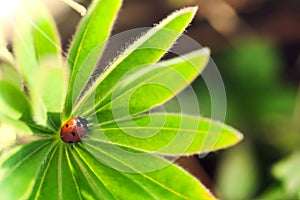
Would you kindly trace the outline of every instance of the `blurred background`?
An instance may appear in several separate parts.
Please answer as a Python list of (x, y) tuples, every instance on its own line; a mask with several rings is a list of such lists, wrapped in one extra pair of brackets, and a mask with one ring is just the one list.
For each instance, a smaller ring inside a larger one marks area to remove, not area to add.
[[(227, 98), (227, 114), (225, 122), (241, 131), (245, 136), (244, 141), (235, 147), (209, 154), (201, 159), (197, 156), (179, 159), (178, 163), (187, 169), (198, 178), (218, 196), (224, 199), (236, 200), (257, 199), (271, 200), (276, 199), (300, 199), (300, 102), (298, 88), (298, 84), (300, 77), (300, 0), (294, 0), (196, 0), (125, 0), (114, 29), (113, 34), (130, 29), (142, 27), (148, 27), (158, 22), (176, 9), (193, 5), (199, 5), (199, 10), (192, 24), (185, 34), (198, 41), (202, 46), (208, 46), (212, 52), (212, 58), (220, 71), (225, 85)], [(48, 4), (55, 15), (65, 51), (68, 47), (70, 39), (74, 33), (77, 24), (81, 16), (61, 1), (52, 1)], [(209, 95), (201, 76), (192, 85), (197, 94), (202, 116), (210, 117), (211, 112)], [(90, 1), (76, 1), (87, 7)]]

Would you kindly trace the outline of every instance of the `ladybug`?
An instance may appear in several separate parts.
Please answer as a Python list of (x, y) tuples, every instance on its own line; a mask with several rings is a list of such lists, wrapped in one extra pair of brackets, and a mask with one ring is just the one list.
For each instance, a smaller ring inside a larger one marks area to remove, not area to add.
[(67, 143), (76, 143), (81, 141), (81, 137), (82, 138), (87, 134), (88, 128), (88, 122), (85, 118), (77, 117), (76, 117), (69, 120), (63, 125), (61, 129), (60, 136), (63, 141)]

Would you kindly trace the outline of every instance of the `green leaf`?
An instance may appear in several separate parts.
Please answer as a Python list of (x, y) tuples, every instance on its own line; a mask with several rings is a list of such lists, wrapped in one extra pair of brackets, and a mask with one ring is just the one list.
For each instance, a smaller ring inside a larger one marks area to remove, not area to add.
[(300, 195), (300, 174), (299, 170), (300, 160), (300, 152), (298, 151), (299, 152), (294, 152), (292, 155), (276, 164), (273, 168), (272, 172), (276, 178), (282, 181), (285, 191), (285, 192), (291, 196), (298, 197), (299, 199)]
[[(94, 110), (91, 112), (96, 112), (99, 122), (108, 121), (143, 112), (148, 110), (155, 106), (161, 105), (177, 94), (195, 79), (201, 72), (204, 68), (209, 58), (209, 50), (205, 48), (176, 58), (161, 62), (156, 65), (141, 69), (127, 75), (108, 93), (112, 94), (111, 101), (105, 105), (101, 104)], [(84, 116), (87, 110), (79, 110), (79, 113)]]
[(39, 10), (34, 13), (32, 24), (33, 25), (32, 29), (34, 36), (34, 43), (36, 52), (36, 56), (38, 60), (40, 66), (35, 75), (33, 82), (34, 86), (31, 91), (35, 113), (38, 113), (36, 120), (41, 124), (46, 125), (50, 117), (51, 119), (51, 113), (58, 113), (62, 112), (66, 95), (68, 74), (62, 63), (62, 52), (61, 48), (60, 39), (56, 25), (51, 15), (45, 7), (41, 4), (39, 4)]
[[(220, 195), (223, 199), (253, 199), (259, 187), (258, 183), (260, 182), (259, 175), (258, 164), (255, 155), (251, 146), (246, 143), (242, 143), (235, 147), (230, 149), (224, 153), (218, 165), (217, 187)], [(243, 182), (243, 184), (239, 183)]]
[(122, 0), (94, 0), (91, 5), (85, 17), (81, 21), (78, 27), (73, 41), (70, 48), (67, 60), (71, 68), (71, 72), (70, 84), (67, 97), (65, 110), (67, 117), (70, 114), (73, 104), (79, 96), (81, 91), (84, 87), (96, 64), (106, 44), (105, 44), (110, 34), (115, 20), (122, 3)]
[(122, 120), (100, 123), (100, 128), (96, 128), (96, 126), (91, 126), (91, 132), (86, 139), (86, 142), (112, 143), (113, 144), (142, 151), (153, 152), (161, 154), (180, 155), (184, 154), (187, 155), (213, 151), (231, 146), (237, 143), (242, 139), (242, 135), (237, 131), (232, 128), (221, 123), (202, 118), (177, 114), (159, 113), (139, 116), (134, 117), (130, 120)]
[(10, 65), (5, 63), (1, 64), (0, 65), (0, 80), (5, 80), (15, 85), (16, 87), (21, 88), (22, 86), (21, 78), (19, 73), (18, 73), (17, 69)]
[(47, 125), (48, 113), (57, 113), (62, 112), (67, 88), (67, 71), (62, 66), (62, 60), (60, 40), (56, 26), (52, 17), (46, 8), (42, 4), (37, 2), (36, 5), (36, 9), (30, 13), (21, 15), (18, 19), (16, 29), (17, 35), (14, 42), (14, 48), (17, 60), (29, 89), (29, 94), (31, 97), (35, 119), (39, 125)]
[[(132, 162), (133, 157), (124, 160), (116, 151), (106, 151), (111, 149), (111, 145), (105, 144), (98, 146), (91, 146), (88, 143), (88, 151), (82, 144), (71, 146), (55, 139), (46, 139), (38, 140), (18, 148), (12, 152), (6, 157), (2, 157), (0, 161), (0, 197), (7, 200), (14, 199), (90, 199), (153, 199), (215, 199), (203, 185), (192, 176), (180, 168), (157, 156), (148, 154), (146, 161), (153, 167), (160, 167), (151, 172), (139, 171), (143, 163)], [(107, 160), (112, 163), (116, 163), (124, 166), (133, 172), (119, 171), (107, 165)]]
[[(77, 185), (79, 184), (77, 176), (78, 177), (80, 177), (80, 170), (79, 172), (75, 171), (75, 173), (71, 170), (75, 170), (70, 160), (69, 154), (72, 149), (68, 148), (67, 147), (64, 143), (60, 143), (59, 152), (58, 151), (59, 156), (58, 161), (58, 181), (57, 179), (58, 187), (58, 199), (70, 199), (68, 198), (75, 199), (82, 199), (80, 195), (80, 191), (84, 191)], [(78, 176), (77, 175), (78, 172)]]
[(41, 66), (41, 67), (36, 74), (36, 76), (34, 82), (36, 83), (34, 89), (33, 96), (34, 100), (44, 107), (46, 112), (62, 112), (68, 83), (67, 82), (67, 73), (64, 69), (59, 66)]
[(47, 161), (40, 172), (39, 171), (38, 177), (32, 190), (29, 199), (82, 199), (80, 193), (75, 176), (72, 172), (72, 168), (69, 161), (68, 157), (66, 155), (65, 146), (62, 142), (58, 142), (60, 143), (54, 147), (47, 157)]
[[(96, 107), (101, 103), (108, 103), (111, 98), (111, 91), (114, 87), (126, 73), (130, 73), (133, 70), (141, 67), (142, 66), (146, 67), (155, 63), (161, 58), (172, 45), (174, 42), (182, 33), (191, 21), (197, 9), (196, 7), (189, 7), (173, 13), (155, 27), (151, 29), (140, 37), (112, 62), (108, 68), (103, 72), (83, 96), (73, 110), (74, 114), (79, 107), (82, 109), (90, 109)], [(89, 105), (91, 101), (93, 105)], [(93, 102), (95, 102), (95, 106)]]
[[(0, 195), (2, 199), (10, 200), (19, 199), (28, 199), (28, 195), (29, 196), (37, 178), (39, 178), (38, 174), (39, 171), (43, 170), (47, 162), (47, 154), (53, 149), (50, 146), (50, 141), (52, 140), (46, 139), (38, 140), (34, 142), (30, 143), (19, 148), (13, 154), (9, 154), (8, 158), (2, 158), (1, 162), (0, 171)], [(44, 159), (45, 164), (42, 163)]]
[[(61, 67), (62, 65), (62, 51), (60, 41), (60, 39), (56, 25), (54, 20), (49, 12), (43, 5), (39, 4), (38, 11), (36, 11), (34, 18), (32, 21), (34, 39), (34, 43), (36, 52), (36, 56), (40, 64), (43, 64), (44, 61), (48, 62), (49, 57), (50, 58), (53, 65), (55, 64)], [(31, 19), (27, 20), (31, 21)]]
[(55, 194), (55, 193), (49, 191), (57, 190), (58, 186), (58, 181), (53, 181), (53, 177), (58, 177), (58, 171), (59, 173), (58, 166), (59, 155), (58, 152), (58, 145), (54, 146), (56, 147), (51, 148), (51, 150), (49, 151), (47, 156), (45, 156), (45, 164), (41, 165), (41, 169), (38, 174), (36, 178), (35, 183), (31, 192), (29, 199), (50, 199), (48, 198), (54, 199), (58, 199)]
[[(203, 185), (192, 176), (177, 166), (165, 160), (153, 155), (147, 154), (147, 157), (142, 156), (144, 159), (136, 161), (136, 157), (128, 157), (124, 158), (119, 152), (114, 150), (113, 145), (103, 143), (98, 145), (86, 144), (86, 148), (91, 152), (89, 154), (84, 147), (75, 148), (77, 155), (74, 152), (74, 156), (77, 157), (78, 163), (85, 164), (82, 166), (88, 166), (89, 171), (88, 171), (87, 175), (92, 176), (97, 176), (98, 180), (102, 182), (116, 199), (215, 199)], [(151, 165), (155, 170), (146, 172), (140, 171), (142, 166), (146, 165)], [(122, 166), (125, 171), (122, 171), (121, 168), (110, 168), (112, 167)], [(90, 182), (90, 184), (97, 184), (96, 179), (94, 182)]]
[(29, 19), (26, 16), (26, 18), (19, 16), (16, 20), (14, 29), (15, 31), (13, 35), (13, 49), (16, 60), (16, 63), (19, 68), (22, 75), (25, 81), (28, 85), (29, 89), (32, 87), (33, 83), (34, 76), (35, 72), (39, 69), (38, 62), (36, 56), (35, 50), (34, 39), (32, 31), (33, 28), (31, 24), (25, 19)]
[[(112, 188), (117, 188), (117, 184), (119, 186), (123, 183), (122, 174), (117, 172), (114, 170), (100, 163), (94, 158), (84, 150), (80, 153), (76, 153), (73, 151), (67, 151), (70, 158), (70, 162), (71, 162), (74, 169), (77, 173), (78, 183), (80, 188), (81, 194), (86, 199), (116, 199), (112, 193), (117, 191), (115, 191), (107, 188), (108, 183), (112, 183), (115, 187)], [(121, 191), (123, 187), (119, 187)], [(78, 151), (80, 152), (80, 148)], [(134, 190), (137, 191), (139, 190)]]
[[(6, 116), (1, 116), (0, 114), (0, 122), (2, 122), (7, 126), (8, 126), (13, 129), (19, 135), (25, 134), (26, 135), (32, 135), (33, 133), (32, 129), (28, 126), (25, 122), (14, 119), (11, 118)], [(4, 140), (6, 140), (2, 138), (2, 142)]]
[[(0, 156), (6, 148), (8, 148), (12, 146), (16, 143), (17, 138), (16, 131), (13, 127), (5, 123), (3, 123), (3, 121), (0, 121), (0, 139), (1, 137), (0, 144)], [(1, 116), (0, 115), (0, 120), (1, 120)]]
[(37, 123), (42, 124), (46, 124), (46, 110), (41, 105), (39, 98), (39, 94), (31, 94), (35, 92), (35, 86), (34, 84), (36, 76), (36, 73), (39, 69), (39, 64), (36, 55), (34, 40), (33, 30), (34, 28), (30, 21), (27, 21), (30, 19), (29, 16), (24, 17), (20, 15), (16, 20), (15, 32), (14, 36), (13, 45), (14, 54), (16, 59), (17, 66), (19, 67), (21, 74), (25, 82), (30, 93), (34, 98), (31, 99), (33, 107), (33, 112)]
[(28, 122), (32, 121), (31, 114), (31, 107), (27, 98), (23, 92), (13, 84), (9, 82), (4, 80), (0, 80), (0, 106), (1, 110), (0, 111), (0, 115), (6, 116), (15, 119), (20, 119), (23, 121)]

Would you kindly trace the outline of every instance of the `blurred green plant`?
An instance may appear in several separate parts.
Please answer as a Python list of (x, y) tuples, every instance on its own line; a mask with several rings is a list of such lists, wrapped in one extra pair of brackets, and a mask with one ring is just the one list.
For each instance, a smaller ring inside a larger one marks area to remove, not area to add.
[(289, 156), (287, 156), (273, 166), (271, 171), (273, 176), (277, 179), (277, 181), (273, 181), (275, 182), (265, 190), (262, 195), (261, 195), (256, 199), (263, 200), (267, 200), (271, 199), (278, 200), (285, 199), (290, 200), (299, 199), (300, 197), (300, 175), (299, 171), (300, 157), (299, 151), (296, 151)]
[(284, 191), (284, 196), (288, 199), (299, 199), (300, 197), (300, 174), (299, 170), (300, 160), (300, 152), (298, 151), (296, 152), (295, 152), (290, 156), (277, 163), (273, 168), (273, 175), (282, 183), (278, 189), (276, 190), (283, 191)]
[[(299, 130), (296, 125), (298, 122), (294, 119), (297, 90), (297, 88), (287, 81), (283, 71), (283, 59), (277, 46), (269, 39), (257, 35), (238, 38), (231, 46), (221, 50), (215, 54), (214, 60), (218, 65), (223, 77), (228, 97), (227, 122), (233, 124), (244, 132), (247, 138), (247, 143), (220, 154), (221, 158), (218, 164), (217, 183), (220, 195), (226, 199), (287, 199), (294, 199), (297, 197), (289, 195), (286, 187), (277, 186), (289, 184), (290, 179), (284, 178), (274, 179), (271, 172), (272, 166), (279, 160), (287, 155), (291, 154), (299, 148)], [(199, 96), (199, 102), (208, 102), (205, 95)], [(206, 93), (203, 88), (195, 88), (198, 94)], [(233, 192), (238, 186), (243, 187), (243, 190), (239, 189)], [(209, 114), (210, 110), (203, 111)], [(294, 174), (290, 176), (297, 176), (296, 172)], [(206, 106), (200, 105), (205, 109)]]
[(243, 143), (231, 149), (222, 155), (221, 163), (218, 165), (217, 184), (218, 192), (220, 196), (224, 199), (249, 199), (253, 197), (256, 193), (259, 187), (260, 177), (258, 165), (254, 152), (251, 148), (252, 146), (244, 142)]
[[(20, 14), (16, 18), (15, 25), (16, 33), (13, 40), (14, 57), (7, 49), (5, 42), (1, 39), (0, 48), (1, 63), (0, 68), (0, 123), (13, 128), (17, 133), (17, 139), (8, 147), (1, 149), (0, 172), (0, 195), (2, 199), (200, 199), (216, 199), (213, 195), (194, 177), (176, 165), (158, 155), (174, 156), (179, 155), (190, 155), (228, 147), (234, 145), (242, 139), (242, 135), (237, 131), (220, 123), (203, 118), (172, 113), (147, 113), (152, 107), (162, 105), (175, 95), (170, 90), (179, 92), (189, 84), (201, 73), (209, 58), (209, 50), (205, 48), (187, 54), (181, 57), (158, 62), (190, 23), (197, 9), (193, 6), (175, 12), (138, 38), (121, 53), (96, 79), (87, 89), (86, 86), (98, 60), (102, 55), (116, 17), (122, 3), (122, 0), (93, 0), (86, 15), (79, 24), (66, 58), (62, 58), (60, 39), (52, 16), (42, 4), (36, 2), (34, 12)], [(74, 144), (64, 143), (60, 137), (60, 126), (69, 119), (80, 115), (90, 121), (90, 131), (82, 142)], [(122, 113), (122, 106), (128, 105), (129, 109), (128, 117)], [(119, 149), (136, 155), (127, 157), (120, 153)], [(205, 140), (215, 141), (215, 146), (205, 146)], [(135, 133), (139, 137), (131, 137), (123, 129)], [(142, 171), (143, 166), (150, 166), (153, 171)], [(157, 131), (156, 135), (149, 137), (151, 130)], [(130, 71), (135, 76), (123, 76)], [(113, 166), (122, 166), (123, 171)], [(158, 83), (163, 83), (165, 87), (161, 87)], [(183, 80), (177, 79), (178, 74)], [(118, 84), (122, 79), (122, 84)], [(133, 126), (131, 122), (138, 126)]]

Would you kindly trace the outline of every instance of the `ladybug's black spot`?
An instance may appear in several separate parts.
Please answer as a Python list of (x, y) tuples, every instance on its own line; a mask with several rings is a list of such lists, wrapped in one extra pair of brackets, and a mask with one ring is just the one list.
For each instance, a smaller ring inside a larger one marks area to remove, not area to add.
[(75, 137), (76, 135), (76, 133), (75, 132), (71, 132), (72, 136)]
[(66, 128), (70, 127), (69, 126), (69, 124), (66, 124)]

